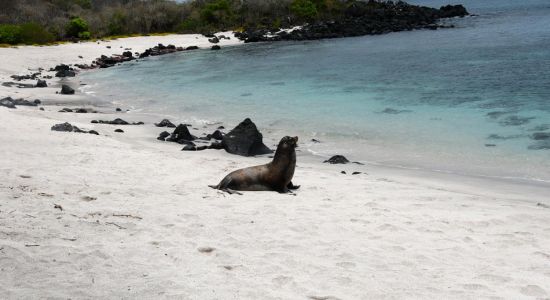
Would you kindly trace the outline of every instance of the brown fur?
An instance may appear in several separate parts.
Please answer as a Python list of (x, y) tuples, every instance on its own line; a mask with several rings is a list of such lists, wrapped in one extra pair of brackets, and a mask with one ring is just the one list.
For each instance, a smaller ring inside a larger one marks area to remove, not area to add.
[(213, 188), (230, 192), (233, 190), (244, 191), (275, 191), (283, 193), (289, 192), (289, 189), (298, 189), (291, 182), (294, 172), (296, 164), (296, 154), (295, 149), (297, 146), (298, 137), (287, 137), (281, 139), (273, 159), (270, 163), (263, 165), (255, 166), (237, 170), (228, 174), (217, 186), (210, 186)]

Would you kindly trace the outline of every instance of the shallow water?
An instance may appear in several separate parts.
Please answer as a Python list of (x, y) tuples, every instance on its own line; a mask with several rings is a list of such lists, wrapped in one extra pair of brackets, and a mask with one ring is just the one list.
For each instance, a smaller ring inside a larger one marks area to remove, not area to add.
[[(550, 3), (546, 1), (470, 1), (464, 1), (469, 11), (479, 16), (446, 21), (458, 27), (447, 30), (403, 32), (384, 35), (319, 41), (245, 45), (214, 51), (199, 51), (152, 58), (97, 72), (86, 73), (82, 78), (92, 84), (85, 90), (100, 98), (138, 109), (169, 114), (183, 121), (221, 121), (233, 125), (250, 116), (269, 139), (275, 140), (284, 135), (300, 135), (303, 149), (318, 155), (344, 154), (355, 160), (391, 165), (466, 174), (550, 181), (550, 148), (550, 140), (535, 140), (533, 134), (537, 132), (550, 132)], [(411, 2), (432, 6), (443, 5), (448, 1), (425, 0)], [(311, 138), (322, 140), (319, 144), (310, 142)]]

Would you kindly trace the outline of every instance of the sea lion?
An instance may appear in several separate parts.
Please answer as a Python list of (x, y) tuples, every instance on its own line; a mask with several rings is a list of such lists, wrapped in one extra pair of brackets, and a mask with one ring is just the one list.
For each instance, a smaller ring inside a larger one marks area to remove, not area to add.
[(292, 137), (286, 136), (280, 141), (273, 159), (270, 163), (262, 165), (245, 168), (234, 171), (229, 174), (217, 185), (210, 187), (231, 193), (237, 193), (233, 191), (276, 191), (280, 193), (288, 193), (290, 189), (298, 189), (300, 186), (294, 186), (291, 181), (294, 174), (296, 163), (296, 153), (295, 149), (297, 146), (298, 137)]

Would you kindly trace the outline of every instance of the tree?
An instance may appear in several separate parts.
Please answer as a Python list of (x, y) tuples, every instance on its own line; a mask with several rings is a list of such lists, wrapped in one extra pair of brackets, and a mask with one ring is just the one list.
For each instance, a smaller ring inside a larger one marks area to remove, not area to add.
[(69, 37), (77, 38), (81, 35), (85, 35), (84, 31), (85, 32), (88, 32), (87, 34), (89, 37), (89, 29), (87, 22), (83, 19), (79, 17), (78, 17), (71, 19), (67, 25), (66, 30), (66, 35)]
[(290, 11), (297, 17), (303, 20), (310, 21), (314, 20), (317, 16), (317, 9), (315, 4), (309, 0), (294, 0), (290, 6)]

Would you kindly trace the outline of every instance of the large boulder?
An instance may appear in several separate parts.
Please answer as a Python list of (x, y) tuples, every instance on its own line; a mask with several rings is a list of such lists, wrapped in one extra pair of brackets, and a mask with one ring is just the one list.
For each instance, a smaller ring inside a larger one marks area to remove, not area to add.
[(187, 126), (184, 124), (179, 124), (169, 138), (166, 139), (166, 141), (176, 142), (181, 144), (185, 144), (196, 139), (196, 137), (192, 135), (189, 131)]
[(64, 84), (62, 85), (61, 94), (68, 95), (70, 95), (75, 94), (75, 90), (69, 86)]
[(227, 134), (223, 137), (222, 144), (224, 148), (228, 153), (245, 156), (251, 156), (272, 153), (272, 152), (263, 142), (263, 136), (258, 130), (255, 124), (248, 118), (247, 118)]

